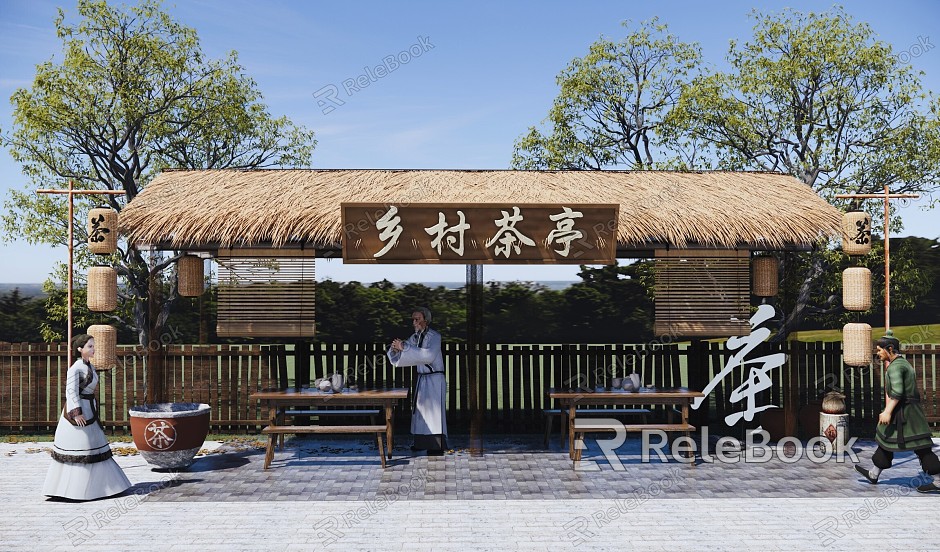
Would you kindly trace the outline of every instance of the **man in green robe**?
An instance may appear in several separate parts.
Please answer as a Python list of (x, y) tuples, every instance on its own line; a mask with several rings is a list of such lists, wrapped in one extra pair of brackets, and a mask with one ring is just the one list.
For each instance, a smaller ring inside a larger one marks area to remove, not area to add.
[(913, 451), (919, 459), (923, 470), (934, 478), (932, 482), (916, 487), (919, 493), (940, 493), (940, 459), (932, 450), (932, 434), (921, 406), (916, 383), (916, 373), (908, 361), (899, 355), (900, 343), (889, 330), (886, 336), (876, 341), (876, 353), (885, 368), (885, 393), (886, 407), (879, 417), (876, 433), (877, 449), (872, 459), (874, 465), (869, 471), (858, 465), (854, 467), (869, 483), (876, 484), (882, 470), (891, 467), (895, 452)]

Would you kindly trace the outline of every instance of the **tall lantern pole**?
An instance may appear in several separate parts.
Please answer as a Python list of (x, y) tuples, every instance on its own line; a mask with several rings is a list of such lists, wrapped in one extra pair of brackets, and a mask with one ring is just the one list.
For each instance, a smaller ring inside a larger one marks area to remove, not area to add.
[[(75, 190), (73, 180), (68, 180), (68, 189), (41, 189), (36, 192), (40, 194), (68, 194), (68, 261), (67, 284), (67, 333), (66, 348), (68, 349), (71, 345), (73, 325), (72, 293), (73, 283), (73, 260), (74, 248), (73, 241), (74, 233), (73, 229), (74, 217), (74, 196), (79, 195), (122, 195), (126, 192), (115, 190)], [(71, 353), (67, 353), (67, 361)]]
[(885, 266), (885, 331), (890, 330), (890, 252), (889, 229), (890, 224), (889, 217), (889, 201), (892, 199), (917, 199), (921, 196), (918, 194), (890, 194), (888, 185), (885, 185), (883, 194), (839, 194), (834, 197), (844, 199), (883, 199), (884, 205), (884, 244)]

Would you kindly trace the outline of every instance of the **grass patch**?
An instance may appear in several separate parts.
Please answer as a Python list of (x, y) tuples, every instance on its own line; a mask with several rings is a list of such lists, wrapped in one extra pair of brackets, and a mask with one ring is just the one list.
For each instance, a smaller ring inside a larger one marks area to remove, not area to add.
[[(940, 324), (930, 324), (928, 325), (906, 326), (896, 326), (892, 327), (895, 337), (901, 341), (902, 347), (906, 344), (921, 344), (940, 343)], [(814, 342), (818, 341), (829, 342), (842, 340), (841, 328), (832, 330), (814, 330), (794, 332), (791, 336), (802, 342)], [(884, 327), (873, 327), (872, 332), (873, 339), (877, 339), (884, 335), (885, 331)]]

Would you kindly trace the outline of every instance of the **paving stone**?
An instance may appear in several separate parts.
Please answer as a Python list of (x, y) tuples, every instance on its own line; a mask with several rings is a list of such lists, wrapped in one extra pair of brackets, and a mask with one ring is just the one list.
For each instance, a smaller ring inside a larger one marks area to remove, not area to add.
[[(912, 485), (921, 484), (919, 465), (912, 454), (901, 454), (878, 486), (864, 483), (847, 463), (814, 464), (805, 459), (789, 465), (776, 458), (765, 464), (640, 463), (637, 439), (628, 441), (618, 454), (625, 471), (615, 471), (607, 461), (598, 462), (599, 471), (577, 471), (556, 441), (548, 451), (541, 448), (541, 437), (487, 437), (482, 457), (461, 452), (460, 436), (453, 437), (459, 452), (439, 458), (398, 456), (382, 471), (371, 441), (292, 439), (284, 450), (278, 450), (271, 470), (262, 471), (263, 451), (231, 451), (200, 458), (188, 471), (174, 474), (153, 473), (139, 457), (117, 457), (139, 494), (84, 503), (54, 502), (39, 495), (50, 460), (46, 453), (25, 454), (25, 447), (0, 444), (0, 500), (14, 516), (0, 522), (0, 548), (14, 550), (134, 549), (183, 550), (233, 549), (238, 550), (434, 550), (458, 548), (462, 550), (698, 550), (933, 549), (940, 536), (936, 521), (937, 497), (912, 492)], [(869, 463), (874, 442), (859, 443), (862, 461)], [(595, 444), (589, 444), (585, 460), (602, 460)], [(326, 529), (337, 531), (333, 541)]]

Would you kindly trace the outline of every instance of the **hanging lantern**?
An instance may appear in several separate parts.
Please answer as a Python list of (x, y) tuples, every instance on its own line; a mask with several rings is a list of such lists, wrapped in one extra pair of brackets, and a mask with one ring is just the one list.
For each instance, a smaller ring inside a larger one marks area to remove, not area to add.
[(770, 256), (758, 256), (753, 259), (752, 266), (753, 284), (752, 282), (753, 295), (761, 297), (768, 297), (775, 296), (778, 291), (778, 261), (776, 257)]
[(844, 326), (843, 331), (843, 355), (844, 363), (850, 366), (854, 366), (861, 367), (870, 365), (873, 357), (873, 348), (871, 334), (872, 331), (870, 325), (863, 323), (849, 323)]
[(851, 211), (843, 214), (842, 229), (842, 243), (843, 251), (850, 255), (866, 255), (870, 252), (871, 246), (871, 219), (869, 215), (862, 211)]
[(852, 311), (868, 311), (871, 307), (872, 294), (871, 283), (871, 272), (868, 268), (860, 267), (846, 268), (843, 274), (842, 284), (843, 288), (843, 304), (845, 309)]
[(87, 276), (87, 305), (90, 310), (98, 312), (109, 312), (114, 310), (117, 305), (117, 276), (116, 272), (113, 268), (106, 266), (97, 266), (89, 268)]
[(95, 339), (95, 353), (92, 359), (93, 366), (99, 370), (109, 370), (118, 366), (116, 349), (117, 333), (116, 329), (112, 326), (108, 325), (93, 325), (88, 328), (87, 333)]
[(118, 231), (118, 212), (108, 207), (96, 207), (89, 212), (87, 229), (88, 237), (88, 245), (91, 252), (98, 254), (108, 254), (112, 253), (116, 250)]
[(178, 271), (178, 289), (180, 296), (187, 297), (197, 297), (202, 295), (204, 291), (204, 262), (202, 258), (192, 255), (184, 255), (178, 262), (177, 273)]

